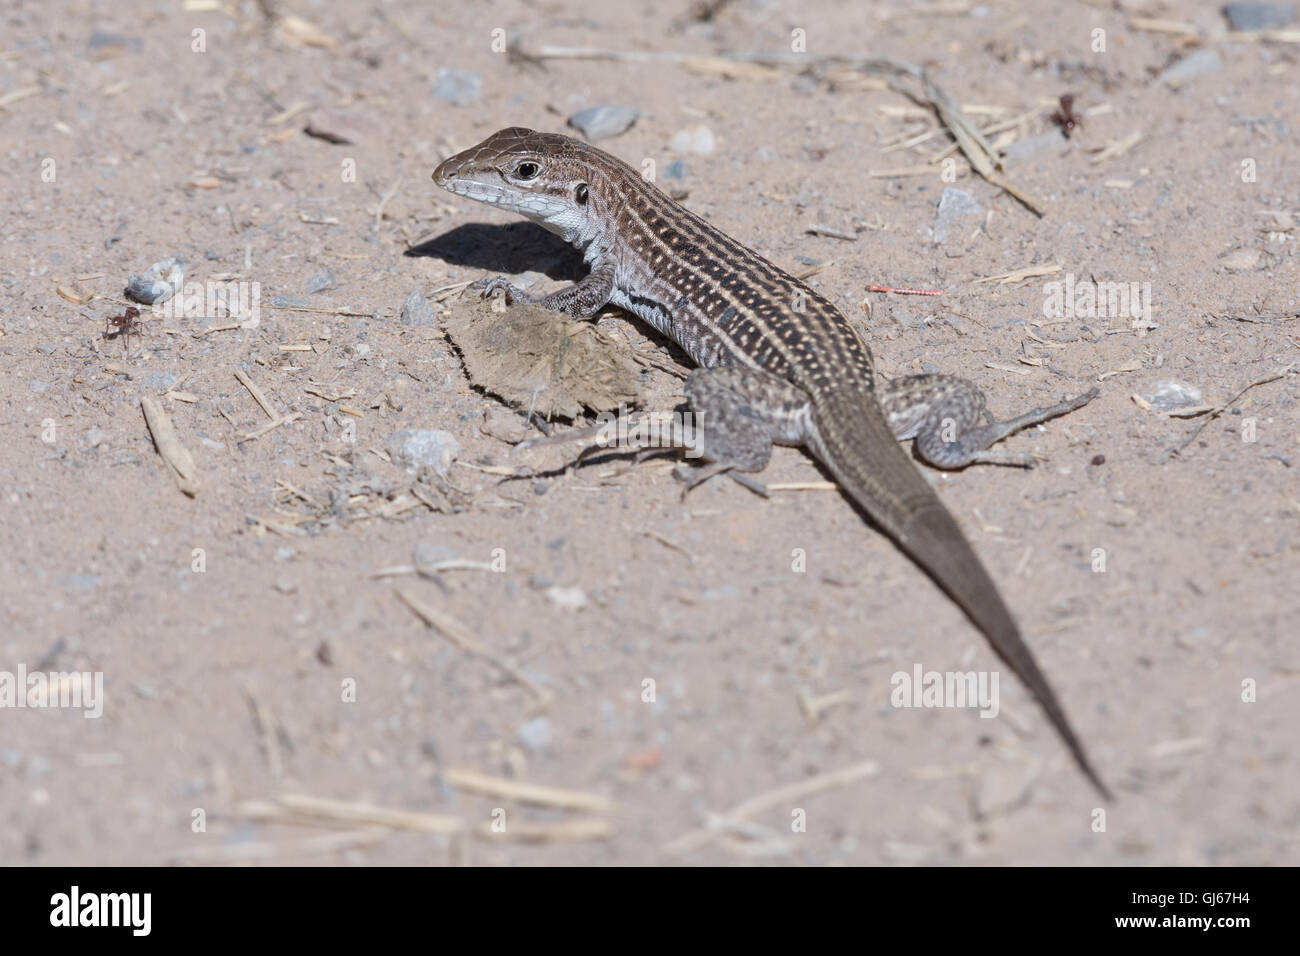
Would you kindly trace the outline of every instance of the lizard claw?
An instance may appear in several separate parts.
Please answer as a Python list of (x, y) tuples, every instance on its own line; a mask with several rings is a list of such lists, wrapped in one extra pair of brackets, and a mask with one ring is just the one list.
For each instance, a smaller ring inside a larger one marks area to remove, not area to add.
[(713, 463), (708, 465), (691, 467), (680, 465), (674, 471), (674, 477), (685, 483), (681, 497), (684, 502), (689, 492), (698, 486), (721, 474), (725, 474), (743, 487), (760, 496), (766, 498), (771, 496), (765, 484), (750, 476), (735, 470), (735, 465), (730, 463)]
[(680, 499), (684, 502), (690, 491), (717, 475), (728, 472), (733, 466), (725, 463), (714, 463), (700, 466), (687, 466), (683, 464), (674, 469), (673, 476), (684, 483)]
[(484, 299), (494, 300), (494, 308), (496, 307), (495, 302), (500, 302), (502, 310), (506, 305), (518, 303), (533, 303), (534, 298), (514, 284), (505, 276), (498, 275), (480, 279), (470, 284), (465, 291), (476, 295)]

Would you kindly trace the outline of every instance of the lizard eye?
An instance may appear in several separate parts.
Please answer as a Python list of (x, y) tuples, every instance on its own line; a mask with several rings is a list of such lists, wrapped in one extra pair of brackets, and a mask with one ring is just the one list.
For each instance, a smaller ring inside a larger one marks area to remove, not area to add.
[(580, 205), (584, 205), (588, 202), (589, 192), (587, 184), (581, 183), (576, 187), (574, 197), (576, 202)]
[(516, 177), (522, 180), (530, 180), (536, 178), (540, 171), (539, 165), (534, 162), (526, 161), (518, 165), (515, 170)]

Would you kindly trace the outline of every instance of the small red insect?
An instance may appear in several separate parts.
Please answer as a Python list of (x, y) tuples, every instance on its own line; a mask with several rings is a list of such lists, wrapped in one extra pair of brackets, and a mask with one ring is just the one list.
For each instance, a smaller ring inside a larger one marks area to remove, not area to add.
[(119, 316), (107, 316), (106, 321), (106, 327), (103, 337), (107, 339), (117, 336), (124, 338), (124, 349), (129, 347), (129, 338), (133, 333), (142, 339), (143, 335), (143, 327), (139, 320), (140, 312), (137, 308), (128, 306), (123, 314)]
[(1052, 118), (1062, 129), (1064, 134), (1068, 139), (1074, 130), (1082, 125), (1082, 118), (1073, 111), (1074, 98), (1073, 94), (1067, 93), (1059, 97), (1060, 108), (1052, 113)]

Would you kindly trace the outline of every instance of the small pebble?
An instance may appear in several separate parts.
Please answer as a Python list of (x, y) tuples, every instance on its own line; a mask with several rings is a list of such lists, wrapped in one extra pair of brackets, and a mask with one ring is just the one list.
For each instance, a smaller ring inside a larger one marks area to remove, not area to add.
[(1218, 51), (1211, 48), (1203, 48), (1192, 53), (1170, 66), (1160, 74), (1158, 81), (1172, 86), (1178, 86), (1198, 77), (1219, 72), (1223, 70), (1223, 61)]
[(175, 373), (167, 371), (158, 371), (145, 376), (142, 381), (142, 385), (155, 389), (165, 390), (171, 387), (178, 380), (179, 376)]
[(1220, 262), (1226, 270), (1232, 272), (1253, 271), (1258, 268), (1261, 256), (1258, 250), (1252, 249), (1239, 249), (1223, 258)]
[(435, 74), (434, 95), (438, 99), (458, 105), (462, 105), (480, 97), (482, 87), (481, 78), (475, 73), (440, 67)]
[(100, 582), (100, 577), (97, 575), (79, 573), (60, 576), (59, 582), (65, 591), (69, 593), (93, 590)]
[(519, 726), (517, 730), (517, 736), (521, 744), (528, 750), (532, 752), (544, 751), (549, 748), (553, 740), (553, 734), (551, 722), (546, 716), (539, 716), (527, 721)]
[(546, 590), (546, 595), (557, 607), (568, 610), (577, 610), (587, 606), (588, 602), (587, 594), (580, 588), (569, 588), (553, 586)]
[(1141, 397), (1155, 410), (1161, 412), (1168, 412), (1204, 404), (1201, 390), (1196, 386), (1176, 380), (1159, 380), (1140, 392)]
[(136, 36), (127, 35), (100, 29), (95, 29), (88, 40), (87, 48), (94, 52), (94, 59), (106, 59), (126, 53), (140, 53), (142, 46), (142, 41)]
[(306, 284), (305, 291), (310, 294), (316, 293), (330, 289), (335, 288), (335, 280), (332, 274), (328, 271), (322, 271), (313, 275)]
[(417, 289), (412, 291), (406, 300), (401, 310), (400, 321), (402, 325), (416, 327), (428, 327), (436, 325), (436, 316), (431, 305)]
[(624, 132), (632, 126), (639, 116), (639, 111), (632, 107), (607, 105), (587, 108), (572, 115), (568, 120), (568, 125), (578, 130), (590, 142), (614, 137)]
[(144, 273), (139, 274), (133, 273), (129, 275), (126, 290), (127, 295), (138, 302), (150, 305), (167, 301), (180, 291), (184, 280), (184, 263), (180, 258), (172, 257), (152, 264)]
[(1296, 5), (1289, 3), (1273, 3), (1238, 2), (1225, 4), (1223, 11), (1233, 31), (1251, 31), (1281, 28), (1291, 23), (1296, 15)]
[(959, 220), (971, 216), (983, 214), (983, 207), (966, 191), (950, 186), (943, 189), (936, 216), (933, 235), (935, 243), (944, 243)]
[(669, 149), (678, 153), (687, 153), (699, 155), (706, 155), (712, 153), (716, 147), (716, 139), (711, 129), (703, 125), (699, 125), (681, 130), (674, 134), (669, 143)]
[(423, 429), (419, 430), (402, 429), (389, 434), (384, 446), (394, 461), (414, 469), (422, 465), (427, 465), (440, 475), (445, 476), (459, 452), (459, 444), (454, 436), (447, 431)]
[(428, 541), (419, 541), (412, 549), (412, 562), (418, 567), (432, 567), (442, 562), (456, 560), (459, 556), (456, 550), (446, 545), (438, 545)]

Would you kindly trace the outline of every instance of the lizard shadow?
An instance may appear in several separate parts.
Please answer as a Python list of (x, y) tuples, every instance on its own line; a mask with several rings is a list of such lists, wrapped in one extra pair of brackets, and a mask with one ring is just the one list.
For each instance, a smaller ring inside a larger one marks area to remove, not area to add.
[[(554, 281), (577, 282), (587, 274), (588, 270), (577, 250), (554, 234), (531, 222), (514, 222), (506, 224), (468, 223), (406, 249), (403, 256), (436, 258), (454, 266), (483, 270), (490, 274), (518, 275), (529, 271), (540, 272)], [(676, 342), (633, 315), (622, 313), (638, 330), (679, 364), (693, 366), (691, 360)]]
[(578, 281), (586, 272), (579, 253), (560, 238), (531, 222), (517, 222), (506, 224), (471, 223), (460, 225), (441, 235), (407, 248), (403, 254), (407, 257), (428, 257), (440, 259), (450, 265), (484, 270), (496, 274), (516, 275), (529, 271), (541, 272), (549, 278), (559, 281)]

